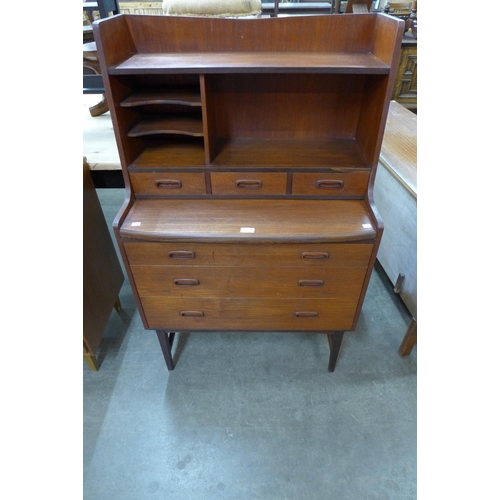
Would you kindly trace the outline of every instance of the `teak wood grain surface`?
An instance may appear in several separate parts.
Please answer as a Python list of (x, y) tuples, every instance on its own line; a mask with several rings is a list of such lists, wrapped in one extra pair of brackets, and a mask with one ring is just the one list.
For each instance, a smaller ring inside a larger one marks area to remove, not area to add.
[(367, 268), (340, 267), (326, 271), (320, 268), (313, 269), (301, 267), (217, 267), (216, 273), (213, 267), (175, 266), (134, 266), (133, 270), (138, 291), (140, 296), (193, 297), (237, 297), (304, 298), (324, 298), (344, 296), (357, 300)]
[(387, 74), (390, 68), (376, 57), (368, 53), (359, 54), (333, 53), (289, 52), (262, 52), (258, 54), (251, 52), (244, 52), (238, 53), (236, 58), (234, 52), (185, 53), (177, 54), (136, 54), (110, 70), (110, 74), (135, 74), (140, 71), (151, 74), (158, 73), (162, 74), (170, 72), (175, 73), (181, 72), (186, 73), (207, 74), (224, 72), (239, 73), (288, 73), (313, 69), (313, 72), (379, 74)]
[(235, 245), (231, 243), (219, 243), (215, 246), (209, 243), (149, 242), (140, 242), (126, 241), (124, 245), (129, 263), (133, 265), (188, 266), (275, 267), (289, 267), (300, 266), (304, 268), (316, 268), (327, 269), (333, 266), (354, 267), (368, 267), (374, 244), (367, 243), (343, 244), (288, 244), (257, 243), (241, 245)]
[(226, 240), (238, 242), (340, 242), (374, 240), (377, 234), (363, 200), (260, 200), (257, 204), (251, 199), (194, 199), (148, 199), (135, 202), (121, 228), (121, 236), (125, 238), (165, 241), (199, 241), (222, 242)]
[(330, 349), (329, 372), (335, 369), (344, 330), (355, 330), (383, 231), (383, 224), (374, 205), (372, 192), (403, 33), (403, 21), (383, 14), (336, 15), (254, 19), (250, 20), (117, 15), (93, 25), (126, 188), (126, 200), (113, 225), (143, 325), (156, 330), (168, 368), (173, 369), (171, 331), (291, 331), (327, 333)]
[(358, 299), (351, 300), (344, 296), (334, 299), (315, 299), (224, 298), (187, 298), (143, 297), (142, 299), (148, 326), (153, 329), (159, 329), (168, 324), (175, 330), (223, 331), (232, 330), (283, 331), (328, 331), (334, 327), (339, 330), (351, 330)]

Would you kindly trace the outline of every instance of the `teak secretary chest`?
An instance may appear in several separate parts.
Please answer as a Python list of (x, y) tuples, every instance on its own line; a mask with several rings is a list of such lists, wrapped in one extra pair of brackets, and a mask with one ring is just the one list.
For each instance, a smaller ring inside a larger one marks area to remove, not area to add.
[(355, 330), (384, 227), (372, 202), (372, 189), (401, 45), (403, 21), (381, 14), (345, 14), (341, 15), (248, 19), (228, 19), (119, 15), (94, 23), (94, 31), (126, 187), (126, 200), (113, 225), (144, 327), (157, 331), (168, 369), (173, 369), (171, 347), (175, 332), (248, 331), (314, 332), (326, 334), (330, 345), (329, 371), (333, 371), (344, 331)]

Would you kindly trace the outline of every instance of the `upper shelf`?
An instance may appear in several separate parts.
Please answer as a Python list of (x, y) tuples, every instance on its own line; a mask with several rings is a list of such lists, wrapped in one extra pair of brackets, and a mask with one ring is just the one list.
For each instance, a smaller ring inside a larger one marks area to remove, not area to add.
[(323, 52), (319, 53), (301, 52), (206, 52), (202, 53), (136, 53), (121, 63), (108, 68), (109, 74), (116, 75), (143, 73), (205, 73), (288, 73), (304, 72), (315, 73), (372, 74), (388, 74), (391, 68), (371, 53)]
[(343, 73), (390, 74), (390, 67), (395, 67), (405, 22), (392, 16), (370, 13), (326, 16), (291, 16), (278, 18), (240, 19), (165, 16), (129, 15), (121, 14), (97, 21), (92, 25), (101, 61), (101, 67), (111, 74), (148, 73), (219, 73), (230, 72), (271, 73), (318, 72)]

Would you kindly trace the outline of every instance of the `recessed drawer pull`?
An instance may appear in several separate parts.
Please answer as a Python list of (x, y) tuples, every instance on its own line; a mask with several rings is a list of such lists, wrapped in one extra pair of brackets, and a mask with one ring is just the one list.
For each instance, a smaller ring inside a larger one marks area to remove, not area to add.
[(244, 189), (258, 189), (262, 187), (262, 181), (260, 180), (236, 180), (235, 183), (236, 187)]
[(204, 315), (203, 311), (187, 310), (188, 311), (182, 311), (180, 312), (181, 316), (186, 317), (203, 317)]
[(194, 259), (195, 257), (195, 252), (191, 251), (185, 251), (180, 250), (176, 251), (169, 251), (168, 254), (169, 258), (174, 259)]
[(330, 257), (328, 252), (303, 252), (301, 255), (302, 259), (307, 260), (326, 260)]
[(344, 185), (344, 181), (342, 180), (318, 180), (316, 183), (316, 187), (322, 189), (342, 189)]
[(174, 279), (174, 284), (180, 286), (195, 286), (199, 285), (199, 280), (195, 279)]
[(158, 189), (180, 189), (182, 186), (182, 181), (180, 180), (171, 179), (167, 179), (165, 180), (161, 180), (155, 181), (155, 184)]
[(298, 283), (299, 286), (304, 287), (320, 287), (324, 285), (324, 281), (322, 280), (299, 280)]
[(298, 311), (300, 312), (295, 312), (295, 317), (308, 318), (314, 317), (318, 317), (319, 315), (319, 313), (318, 312), (310, 311)]

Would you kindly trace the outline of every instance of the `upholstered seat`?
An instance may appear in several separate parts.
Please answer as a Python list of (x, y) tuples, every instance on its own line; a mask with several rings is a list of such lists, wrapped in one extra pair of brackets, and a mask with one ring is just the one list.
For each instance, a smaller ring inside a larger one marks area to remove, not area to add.
[(163, 11), (165, 15), (174, 16), (221, 17), (241, 17), (250, 16), (259, 17), (262, 11), (262, 4), (261, 0), (163, 0)]

